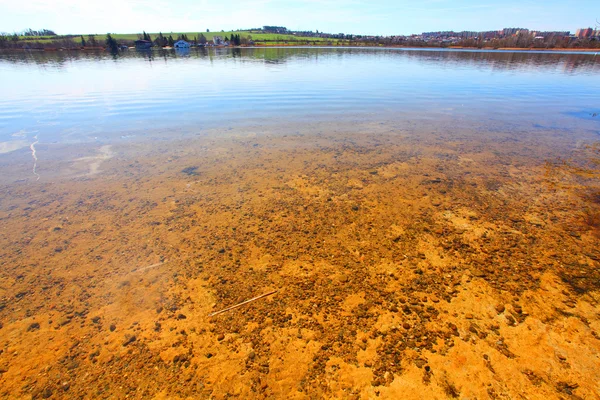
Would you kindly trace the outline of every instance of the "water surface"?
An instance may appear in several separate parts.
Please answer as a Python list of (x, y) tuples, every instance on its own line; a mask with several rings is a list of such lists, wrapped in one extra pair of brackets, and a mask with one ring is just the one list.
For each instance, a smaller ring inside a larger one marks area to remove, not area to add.
[(490, 125), (490, 129), (517, 127), (562, 129), (567, 132), (597, 128), (598, 101), (600, 90), (600, 57), (592, 53), (580, 54), (520, 52), (334, 48), (256, 48), (142, 52), (128, 51), (116, 57), (106, 53), (72, 52), (25, 52), (0, 54), (0, 142), (31, 142), (35, 136), (42, 142), (75, 142), (140, 137), (153, 131), (197, 133), (206, 128), (217, 127), (225, 128), (251, 122), (262, 124), (291, 121), (360, 120), (428, 121), (442, 118), (452, 121), (473, 121)]

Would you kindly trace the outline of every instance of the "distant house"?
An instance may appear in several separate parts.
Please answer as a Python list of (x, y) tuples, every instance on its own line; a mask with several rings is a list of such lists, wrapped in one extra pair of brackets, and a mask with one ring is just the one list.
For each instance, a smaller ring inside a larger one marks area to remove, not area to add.
[(141, 40), (141, 39), (135, 41), (135, 48), (138, 49), (150, 49), (153, 45), (154, 44), (150, 41), (146, 40)]
[(222, 36), (214, 36), (212, 40), (213, 40), (214, 45), (219, 46), (224, 44), (224, 41)]
[(174, 48), (190, 48), (190, 43), (187, 42), (183, 40), (180, 40), (174, 43)]

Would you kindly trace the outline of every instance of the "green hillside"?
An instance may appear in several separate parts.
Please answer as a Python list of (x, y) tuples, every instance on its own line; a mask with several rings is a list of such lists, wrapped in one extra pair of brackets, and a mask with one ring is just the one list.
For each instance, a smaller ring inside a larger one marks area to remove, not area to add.
[[(284, 42), (289, 41), (332, 42), (337, 42), (337, 39), (330, 39), (315, 37), (301, 37), (288, 34), (266, 33), (259, 31), (226, 31), (222, 32), (162, 32), (164, 37), (172, 36), (175, 40), (180, 35), (185, 34), (191, 41), (194, 37), (198, 37), (202, 33), (209, 41), (216, 35), (224, 37), (231, 37), (232, 34), (238, 34), (241, 36), (246, 36), (250, 35), (254, 41)], [(112, 34), (113, 37), (118, 40), (137, 40), (140, 33), (134, 33), (130, 34)], [(104, 33), (99, 35), (95, 35), (96, 40), (100, 41), (105, 39), (106, 35)], [(150, 33), (152, 40), (158, 36), (158, 32), (156, 33)], [(87, 35), (82, 35), (87, 39)]]
[[(231, 38), (232, 34), (240, 35), (243, 39), (249, 36), (256, 44), (277, 45), (293, 45), (316, 44), (326, 45), (329, 44), (338, 45), (349, 44), (348, 41), (330, 38), (310, 37), (298, 36), (290, 34), (264, 33), (265, 31), (233, 31), (211, 32), (164, 32), (162, 33), (165, 38), (172, 36), (175, 41), (181, 35), (186, 35), (189, 41), (198, 37), (201, 33), (210, 41), (215, 35)], [(35, 43), (56, 47), (67, 48), (76, 47), (80, 45), (82, 35), (88, 46), (92, 45), (89, 40), (90, 36), (94, 37), (98, 46), (102, 46), (106, 39), (106, 34), (79, 34), (77, 35), (39, 36), (21, 36), (17, 39), (21, 46), (27, 46), (36, 47)], [(110, 34), (119, 42), (124, 41), (131, 42), (136, 40), (143, 35), (140, 33), (118, 34)], [(158, 35), (158, 33), (149, 33), (153, 41)]]

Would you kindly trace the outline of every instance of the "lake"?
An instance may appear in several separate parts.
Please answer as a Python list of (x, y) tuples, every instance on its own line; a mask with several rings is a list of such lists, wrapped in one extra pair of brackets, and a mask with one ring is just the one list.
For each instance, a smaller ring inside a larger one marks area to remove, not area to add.
[(0, 53), (0, 398), (258, 398), (306, 399), (537, 398), (596, 398), (600, 390), (600, 313), (600, 58), (596, 54), (363, 48), (258, 48), (136, 52), (118, 54), (79, 52)]
[(391, 120), (472, 120), (531, 127), (542, 126), (570, 130), (599, 111), (598, 94), (600, 90), (600, 57), (592, 53), (518, 52), (396, 49), (322, 48), (252, 48), (248, 49), (194, 49), (187, 51), (124, 52), (115, 57), (107, 53), (71, 52), (30, 52), (0, 54), (0, 141), (31, 140), (35, 135), (40, 142), (80, 142), (149, 135), (156, 129), (170, 128), (194, 134), (205, 128), (239, 124), (350, 119)]

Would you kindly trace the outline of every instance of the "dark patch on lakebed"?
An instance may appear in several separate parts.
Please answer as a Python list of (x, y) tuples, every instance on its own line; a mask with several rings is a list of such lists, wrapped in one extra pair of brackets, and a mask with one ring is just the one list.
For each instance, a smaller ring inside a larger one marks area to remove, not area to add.
[(581, 119), (590, 120), (592, 120), (600, 122), (600, 109), (591, 109), (586, 110), (574, 111), (569, 112), (565, 112), (565, 115), (569, 115), (569, 116)]
[(197, 176), (200, 174), (197, 172), (198, 168), (197, 166), (192, 166), (194, 167), (187, 167), (183, 169), (182, 170), (181, 172), (189, 176)]

